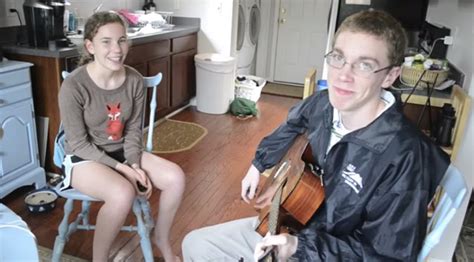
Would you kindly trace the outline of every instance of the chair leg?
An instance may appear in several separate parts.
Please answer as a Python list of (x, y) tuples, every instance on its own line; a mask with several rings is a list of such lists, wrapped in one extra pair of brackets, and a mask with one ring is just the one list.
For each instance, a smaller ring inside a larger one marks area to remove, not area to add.
[(136, 217), (137, 221), (137, 231), (140, 236), (140, 243), (144, 259), (147, 262), (153, 262), (153, 255), (152, 248), (149, 235), (150, 235), (150, 232), (147, 228), (143, 220), (142, 215), (142, 210), (141, 206), (140, 201), (137, 197), (133, 204), (133, 211)]
[(66, 242), (67, 242), (68, 238), (68, 220), (73, 208), (73, 204), (74, 200), (70, 199), (67, 199), (64, 205), (64, 215), (58, 229), (58, 235), (56, 236), (52, 257), (52, 262), (59, 262)]
[(69, 224), (69, 227), (67, 233), (67, 239), (73, 233), (79, 229), (84, 230), (94, 230), (95, 226), (89, 224), (88, 215), (89, 217), (89, 211), (90, 201), (82, 200), (82, 209), (73, 222)]
[(150, 233), (154, 226), (154, 222), (151, 213), (151, 209), (148, 200), (144, 197), (138, 197), (139, 203), (144, 216), (146, 227)]
[[(91, 226), (89, 222), (89, 218), (90, 204), (91, 204), (90, 201), (82, 201), (82, 210), (79, 216), (82, 220), (82, 224), (87, 227)], [(89, 228), (86, 229), (90, 230)]]

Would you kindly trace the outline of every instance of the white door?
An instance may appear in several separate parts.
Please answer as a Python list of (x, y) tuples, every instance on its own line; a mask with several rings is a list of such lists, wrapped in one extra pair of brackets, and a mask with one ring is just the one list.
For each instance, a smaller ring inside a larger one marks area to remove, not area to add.
[(279, 10), (278, 27), (278, 31), (274, 72), (274, 81), (300, 84), (304, 84), (304, 78), (310, 67), (317, 68), (317, 79), (321, 78), (328, 33), (328, 18), (331, 1), (327, 0), (281, 0)]

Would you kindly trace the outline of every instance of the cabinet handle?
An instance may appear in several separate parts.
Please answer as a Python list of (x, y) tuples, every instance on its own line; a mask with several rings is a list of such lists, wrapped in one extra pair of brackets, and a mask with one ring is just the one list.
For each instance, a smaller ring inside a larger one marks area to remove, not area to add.
[(3, 129), (0, 127), (0, 140), (2, 140), (4, 133)]

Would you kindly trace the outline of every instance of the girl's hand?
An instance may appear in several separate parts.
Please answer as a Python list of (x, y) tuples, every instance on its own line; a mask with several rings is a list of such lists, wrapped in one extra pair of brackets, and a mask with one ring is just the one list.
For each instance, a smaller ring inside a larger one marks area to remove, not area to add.
[[(152, 195), (151, 194), (152, 186), (150, 181), (143, 170), (137, 167), (138, 168), (133, 168), (125, 164), (120, 163), (116, 165), (116, 170), (123, 174), (131, 183), (134, 187), (138, 195), (142, 195), (147, 197), (147, 198)], [(139, 188), (142, 187), (144, 188)]]
[(136, 167), (133, 167), (134, 171), (137, 173), (140, 178), (140, 180), (137, 180), (136, 188), (139, 195), (143, 195), (144, 196), (148, 199), (151, 196), (153, 187), (151, 182), (147, 175), (146, 175), (145, 171), (140, 168)]

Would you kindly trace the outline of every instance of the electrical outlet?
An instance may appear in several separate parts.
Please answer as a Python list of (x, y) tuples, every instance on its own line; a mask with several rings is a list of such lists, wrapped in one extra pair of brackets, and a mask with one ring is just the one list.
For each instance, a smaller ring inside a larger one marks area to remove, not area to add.
[(444, 39), (444, 44), (447, 45), (452, 45), (453, 43), (453, 37), (451, 36), (445, 36)]

